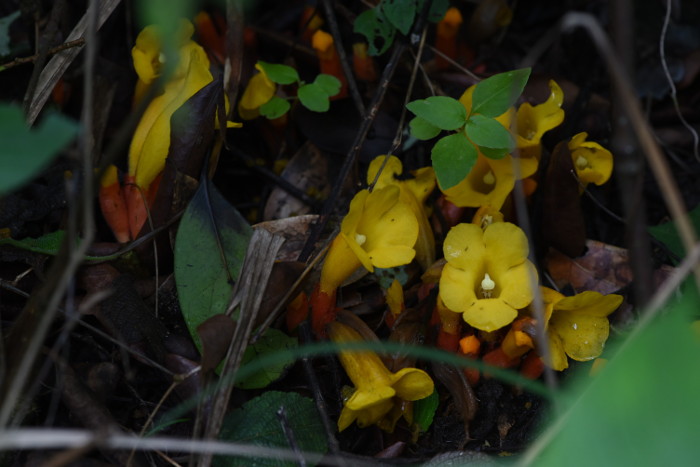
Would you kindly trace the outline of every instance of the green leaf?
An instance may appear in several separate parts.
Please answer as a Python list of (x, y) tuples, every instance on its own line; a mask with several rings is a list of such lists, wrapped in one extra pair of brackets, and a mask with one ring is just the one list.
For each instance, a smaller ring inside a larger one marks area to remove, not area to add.
[(455, 130), (462, 127), (465, 123), (467, 116), (464, 106), (458, 101), (452, 98), (444, 96), (433, 96), (426, 99), (413, 101), (407, 104), (407, 108), (417, 116), (422, 118), (436, 127), (446, 130)]
[(488, 117), (497, 117), (503, 113), (516, 102), (518, 98), (521, 94), (531, 72), (531, 68), (524, 68), (494, 75), (480, 82), (474, 90), (472, 101), (472, 114), (481, 114)]
[[(257, 359), (275, 352), (297, 347), (297, 339), (286, 335), (283, 332), (273, 328), (269, 328), (258, 341), (246, 348), (241, 365), (247, 364)], [(259, 389), (265, 387), (279, 378), (284, 372), (288, 368), (294, 363), (295, 359), (289, 354), (285, 354), (278, 362), (259, 371), (245, 378), (244, 380), (237, 382), (236, 386), (245, 389)]]
[(383, 0), (380, 5), (382, 11), (389, 22), (405, 35), (409, 33), (416, 14), (416, 0)]
[[(649, 233), (662, 243), (678, 258), (683, 258), (687, 252), (686, 252), (678, 232), (673, 221), (669, 221), (655, 226), (648, 227)], [(688, 213), (689, 218), (696, 232), (700, 230), (700, 204), (693, 209), (693, 210)]]
[(472, 115), (467, 122), (465, 129), (467, 135), (472, 142), (479, 146), (498, 149), (503, 148), (512, 148), (513, 144), (513, 139), (509, 131), (495, 119), (486, 117), (482, 115)]
[(293, 67), (281, 64), (273, 64), (262, 61), (257, 62), (267, 75), (270, 80), (278, 84), (286, 85), (294, 83), (300, 80), (298, 73)]
[(461, 133), (457, 133), (439, 139), (431, 151), (432, 164), (439, 184), (442, 190), (448, 189), (456, 185), (460, 182), (468, 175), (476, 161), (478, 154), (476, 149), (472, 143)]
[[(439, 22), (444, 17), (446, 12), (450, 5), (449, 0), (432, 0), (429, 10), (428, 15), (428, 21), (435, 23)], [(419, 0), (418, 12), (422, 11), (424, 5), (426, 0)]]
[(0, 104), (0, 140), (2, 144), (2, 155), (0, 159), (0, 197), (22, 186), (40, 173), (60, 151), (64, 149), (75, 137), (79, 128), (77, 123), (59, 114), (52, 113), (46, 117), (38, 128), (28, 128), (22, 110), (17, 106), (5, 104)]
[[(695, 325), (691, 327), (691, 321), (697, 318), (698, 301), (686, 298), (667, 312), (663, 312), (651, 323), (625, 343), (594, 379), (589, 378), (585, 370), (579, 376), (578, 384), (569, 387), (560, 406), (567, 408), (559, 421), (555, 420), (542, 439), (544, 443), (533, 442), (533, 447), (545, 449), (524, 454), (537, 465), (551, 466), (560, 465), (575, 466), (614, 465), (622, 461), (625, 465), (646, 466), (673, 465), (694, 465), (700, 457), (700, 445), (697, 441), (697, 423), (700, 418), (700, 405), (697, 400), (700, 388), (700, 342)], [(522, 465), (533, 464), (521, 458)]]
[[(325, 432), (313, 400), (293, 392), (267, 391), (229, 414), (224, 420), (220, 436), (222, 440), (242, 443), (265, 447), (292, 449), (277, 414), (282, 409), (289, 429), (293, 434), (298, 449), (302, 451), (325, 454), (328, 449)], [(225, 466), (288, 466), (293, 467), (299, 465), (296, 461), (289, 460), (225, 456), (216, 456), (213, 465), (218, 467)], [(316, 465), (308, 461), (307, 465)]]
[[(385, 17), (378, 7), (365, 11), (356, 18), (354, 24), (354, 32), (365, 36), (368, 43), (368, 55), (375, 56), (383, 54), (392, 44), (394, 40), (396, 29)], [(376, 41), (380, 41), (379, 47)]]
[(18, 10), (4, 17), (0, 18), (0, 57), (5, 56), (10, 54), (10, 46), (9, 27), (16, 19), (20, 17), (20, 11)]
[(269, 119), (274, 119), (280, 117), (289, 111), (290, 107), (290, 103), (285, 99), (281, 98), (277, 96), (273, 96), (270, 100), (261, 106), (260, 105), (259, 111), (261, 115)]
[(307, 108), (312, 111), (319, 112), (326, 112), (329, 108), (329, 102), (328, 95), (323, 88), (314, 83), (299, 86), (298, 93), (298, 97), (301, 103)]
[(496, 160), (501, 159), (506, 156), (510, 152), (511, 148), (491, 148), (480, 146), (478, 149), (485, 157)]
[(313, 84), (317, 86), (329, 97), (333, 96), (339, 93), (341, 89), (342, 84), (339, 79), (334, 76), (326, 74), (320, 74), (316, 76)]
[(413, 414), (414, 423), (421, 432), (426, 432), (432, 424), (435, 414), (439, 404), (439, 396), (436, 390), (431, 395), (425, 398), (419, 400), (414, 403), (414, 416)]
[(441, 131), (441, 129), (430, 123), (420, 117), (414, 117), (409, 123), (411, 135), (420, 140), (428, 140), (433, 138), (438, 135)]
[[(252, 232), (251, 228), (234, 207), (230, 205), (208, 180), (201, 184), (188, 206), (181, 220), (175, 241), (174, 260), (174, 272), (178, 295), (184, 319), (196, 345), (201, 351), (201, 346), (196, 329), (201, 323), (214, 315), (225, 312), (230, 300), (233, 284), (229, 283), (227, 270), (233, 280), (238, 278)], [(221, 249), (216, 238), (220, 239)]]

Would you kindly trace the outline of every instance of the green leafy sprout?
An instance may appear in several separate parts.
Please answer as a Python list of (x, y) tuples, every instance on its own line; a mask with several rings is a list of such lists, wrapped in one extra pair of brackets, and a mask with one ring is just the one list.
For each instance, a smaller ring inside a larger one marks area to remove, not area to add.
[(499, 159), (511, 152), (515, 144), (511, 132), (495, 119), (513, 106), (521, 94), (531, 72), (531, 68), (524, 68), (495, 75), (482, 81), (475, 87), (472, 99), (472, 107), (469, 113), (458, 100), (443, 96), (435, 96), (410, 102), (406, 108), (416, 115), (409, 123), (411, 135), (420, 140), (427, 140), (437, 137), (443, 130), (453, 132), (439, 139), (431, 150), (432, 163), (440, 187), (444, 190), (455, 186), (467, 176), (476, 162), (479, 152), (490, 159)]
[[(290, 66), (259, 61), (258, 63), (272, 82), (282, 85), (298, 84), (297, 99), (309, 110), (317, 112), (326, 112), (330, 106), (329, 98), (339, 93), (341, 88), (341, 83), (336, 77), (326, 74), (318, 74), (312, 83), (306, 83), (301, 80), (296, 69)], [(287, 113), (291, 107), (290, 100), (278, 96), (274, 96), (259, 108), (260, 114), (269, 119), (275, 119)]]

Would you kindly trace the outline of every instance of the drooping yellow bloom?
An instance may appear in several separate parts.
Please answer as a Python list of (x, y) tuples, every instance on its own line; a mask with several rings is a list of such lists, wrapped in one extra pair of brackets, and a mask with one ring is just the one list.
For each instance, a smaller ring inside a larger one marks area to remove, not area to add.
[[(370, 164), (367, 175), (367, 183), (372, 184), (377, 177), (375, 188), (380, 189), (394, 184), (400, 188), (400, 200), (411, 208), (418, 222), (419, 228), (418, 238), (415, 244), (416, 260), (426, 270), (435, 260), (435, 242), (426, 207), (425, 201), (435, 188), (436, 180), (432, 167), (425, 167), (412, 172), (413, 178), (403, 180), (399, 178), (403, 172), (402, 162), (395, 156), (386, 156), (382, 155), (375, 158)], [(386, 163), (378, 179), (377, 174), (386, 160)]]
[[(183, 21), (181, 45), (179, 49), (179, 61), (171, 79), (165, 86), (164, 93), (153, 99), (145, 111), (133, 136), (129, 151), (129, 174), (138, 186), (146, 189), (164, 167), (170, 144), (170, 120), (175, 111), (197, 92), (213, 80), (209, 67), (209, 61), (203, 48), (190, 39), (194, 29), (190, 21)], [(158, 29), (154, 26), (148, 26), (139, 34), (132, 52), (135, 68), (139, 76), (139, 81), (148, 84), (160, 74), (161, 40)]]
[[(404, 368), (393, 374), (388, 370), (376, 353), (364, 351), (359, 352), (341, 351), (338, 356), (348, 376), (355, 386), (356, 390), (346, 402), (341, 412), (338, 422), (338, 431), (343, 431), (355, 421), (362, 428), (376, 423), (385, 430), (387, 426), (393, 428), (393, 423), (380, 423), (390, 413), (396, 404), (400, 404), (404, 401), (415, 401), (429, 396), (434, 391), (434, 383), (428, 374), (417, 368)], [(339, 322), (333, 322), (328, 327), (328, 334), (332, 341), (337, 343), (362, 341), (361, 336), (352, 328)], [(395, 423), (395, 417), (390, 416)]]
[(451, 229), (444, 242), (444, 254), (447, 261), (440, 280), (440, 297), (449, 309), (463, 314), (463, 319), (470, 325), (478, 329), (491, 332), (509, 324), (516, 318), (518, 309), (526, 307), (533, 299), (533, 285), (537, 280), (537, 273), (535, 267), (527, 258), (529, 249), (527, 239), (522, 230), (514, 224), (505, 222), (496, 222), (483, 229), (473, 224), (459, 224)]
[[(525, 171), (529, 171), (525, 165), (535, 163), (535, 168), (541, 154), (541, 137), (548, 131), (558, 126), (563, 122), (565, 114), (561, 108), (563, 101), (563, 91), (554, 80), (549, 80), (550, 95), (545, 102), (534, 106), (526, 102), (520, 105), (516, 114), (516, 130), (515, 134), (516, 142)], [(522, 177), (526, 177), (532, 174), (533, 172)]]
[(551, 361), (549, 365), (554, 369), (560, 371), (568, 367), (567, 355), (574, 360), (581, 361), (593, 360), (601, 355), (606, 341), (609, 335), (609, 322), (607, 316), (617, 309), (623, 301), (623, 297), (615, 294), (604, 295), (593, 291), (586, 291), (571, 297), (566, 297), (560, 293), (546, 287), (541, 287), (545, 309), (545, 317), (547, 336)]
[(613, 163), (613, 157), (610, 151), (593, 141), (586, 141), (588, 134), (584, 131), (572, 137), (568, 144), (575, 170), (579, 179), (584, 186), (590, 183), (601, 185), (608, 181), (612, 173)]
[(266, 103), (275, 95), (276, 89), (276, 85), (269, 78), (262, 67), (258, 63), (254, 66), (259, 72), (250, 79), (240, 100), (238, 106), (238, 111), (241, 118), (247, 120), (256, 118), (259, 114), (259, 108)]

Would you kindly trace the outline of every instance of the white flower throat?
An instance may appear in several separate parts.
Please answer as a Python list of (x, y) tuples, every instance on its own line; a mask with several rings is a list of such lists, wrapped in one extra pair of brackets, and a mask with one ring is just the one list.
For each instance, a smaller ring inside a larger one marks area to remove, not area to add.
[(483, 298), (491, 298), (494, 289), (496, 284), (490, 277), (488, 273), (485, 273), (484, 279), (481, 282), (481, 290)]

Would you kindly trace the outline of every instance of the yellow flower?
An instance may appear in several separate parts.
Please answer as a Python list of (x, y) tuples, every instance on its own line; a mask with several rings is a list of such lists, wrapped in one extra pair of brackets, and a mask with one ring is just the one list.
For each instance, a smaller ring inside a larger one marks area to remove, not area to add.
[(470, 325), (478, 329), (491, 332), (509, 324), (516, 318), (518, 309), (526, 307), (533, 299), (532, 284), (536, 283), (537, 273), (532, 263), (527, 259), (529, 249), (526, 236), (520, 228), (513, 224), (505, 222), (496, 222), (483, 229), (473, 224), (459, 224), (451, 229), (444, 242), (444, 254), (447, 261), (440, 280), (440, 297), (448, 308), (453, 311), (463, 313), (463, 319)]
[(482, 205), (477, 211), (474, 215), (471, 223), (479, 226), (484, 229), (490, 225), (495, 222), (504, 222), (504, 215), (498, 210), (489, 205)]
[(259, 72), (250, 79), (240, 100), (238, 106), (238, 111), (241, 119), (248, 120), (256, 118), (259, 114), (259, 108), (266, 103), (275, 95), (276, 89), (276, 85), (269, 78), (262, 67), (258, 63), (254, 66)]
[(460, 207), (479, 207), (490, 204), (494, 209), (500, 210), (508, 196), (512, 191), (515, 185), (515, 177), (513, 164), (514, 159), (509, 154), (501, 159), (490, 159), (479, 153), (477, 160), (466, 178), (453, 187), (443, 191), (448, 201)]
[(592, 291), (586, 291), (571, 297), (566, 297), (559, 293), (546, 287), (541, 287), (545, 309), (545, 316), (548, 342), (552, 368), (559, 371), (566, 369), (568, 365), (567, 355), (571, 358), (578, 361), (586, 361), (594, 359), (601, 355), (606, 341), (609, 335), (609, 324), (607, 316), (617, 309), (623, 300), (622, 296), (614, 294), (605, 295)]
[[(427, 269), (435, 260), (435, 243), (433, 234), (425, 204), (427, 198), (435, 188), (436, 180), (432, 167), (425, 167), (412, 172), (413, 178), (401, 180), (400, 177), (403, 171), (402, 163), (396, 156), (390, 155), (375, 185), (375, 189), (381, 189), (387, 186), (394, 185), (398, 186), (400, 190), (400, 201), (410, 206), (418, 222), (419, 229), (418, 238), (415, 244), (416, 259), (423, 269)], [(367, 175), (367, 183), (372, 184), (387, 156), (382, 155), (375, 158), (370, 164)]]
[(572, 137), (568, 144), (575, 170), (579, 179), (584, 186), (590, 183), (601, 185), (608, 181), (612, 173), (613, 163), (613, 158), (611, 152), (596, 142), (586, 141), (588, 134), (584, 131)]
[[(338, 421), (338, 428), (341, 432), (355, 421), (361, 428), (377, 423), (384, 429), (394, 424), (382, 422), (385, 416), (389, 415), (394, 405), (403, 401), (415, 401), (429, 396), (434, 391), (434, 383), (428, 374), (417, 368), (404, 368), (395, 373), (390, 372), (382, 362), (376, 353), (364, 351), (359, 352), (340, 351), (339, 356), (341, 363), (356, 389), (352, 395), (345, 403)], [(352, 328), (339, 322), (333, 322), (328, 327), (328, 334), (332, 341), (337, 343), (362, 341), (361, 336)]]
[[(182, 44), (179, 50), (179, 61), (173, 76), (165, 86), (164, 93), (153, 99), (144, 113), (135, 131), (129, 150), (129, 174), (138, 186), (146, 189), (164, 167), (170, 144), (170, 120), (175, 111), (181, 107), (189, 98), (213, 80), (212, 75), (209, 71), (209, 61), (203, 48), (190, 39), (194, 29), (190, 21), (184, 21), (182, 31)], [(148, 26), (139, 35), (132, 53), (135, 68), (139, 76), (140, 82), (149, 83), (159, 74), (157, 63), (161, 56), (159, 32), (154, 26)]]
[(410, 263), (415, 256), (414, 245), (418, 236), (418, 222), (410, 206), (400, 201), (400, 189), (393, 184), (370, 193), (367, 189), (358, 192), (350, 203), (349, 211), (341, 223), (341, 231), (332, 242), (323, 264), (319, 286), (311, 296), (313, 330), (319, 336), (325, 335), (325, 326), (335, 318), (335, 291), (360, 265), (372, 273), (375, 267), (390, 268)]
[[(561, 107), (563, 100), (563, 91), (554, 80), (549, 80), (550, 95), (544, 103), (533, 106), (526, 102), (520, 105), (516, 114), (516, 145), (519, 149), (521, 159), (523, 164), (534, 164), (536, 170), (536, 162), (541, 154), (541, 139), (544, 133), (560, 125), (564, 119), (565, 114)], [(529, 171), (529, 167), (524, 167), (525, 172)], [(533, 174), (534, 170), (529, 174), (522, 176), (525, 177)]]

